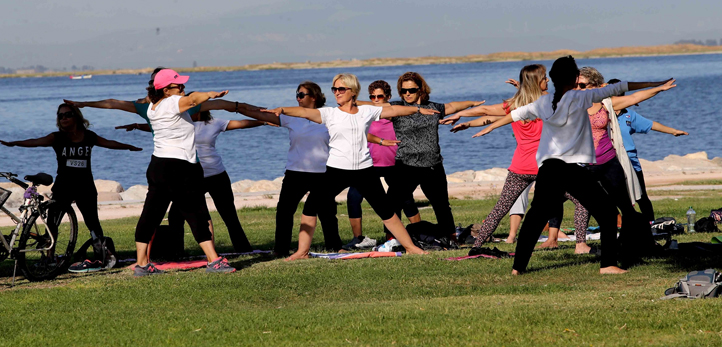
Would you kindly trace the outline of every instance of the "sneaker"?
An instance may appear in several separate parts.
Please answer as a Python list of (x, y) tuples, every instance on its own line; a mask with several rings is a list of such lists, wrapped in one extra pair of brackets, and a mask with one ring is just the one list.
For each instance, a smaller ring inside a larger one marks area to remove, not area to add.
[(231, 273), (236, 271), (236, 269), (229, 265), (228, 261), (225, 257), (221, 257), (208, 264), (206, 270), (207, 273)]
[(77, 273), (94, 272), (99, 271), (103, 268), (101, 262), (96, 260), (97, 261), (91, 261), (86, 259), (82, 262), (75, 263), (71, 265), (68, 269), (69, 272)]
[(360, 243), (356, 244), (355, 248), (358, 249), (370, 249), (376, 246), (378, 242), (374, 239), (367, 237), (365, 237)]
[(386, 242), (380, 246), (374, 247), (373, 250), (379, 252), (393, 252), (395, 247), (399, 247), (402, 245), (395, 239), (393, 239)]
[(354, 237), (349, 243), (341, 247), (343, 249), (348, 251), (356, 249), (357, 245), (358, 244), (362, 242), (365, 238), (364, 236), (357, 236), (359, 237)]
[(143, 276), (152, 275), (162, 274), (166, 272), (157, 268), (156, 268), (155, 264), (149, 262), (146, 266), (142, 266), (136, 265), (134, 269), (134, 276), (139, 277)]

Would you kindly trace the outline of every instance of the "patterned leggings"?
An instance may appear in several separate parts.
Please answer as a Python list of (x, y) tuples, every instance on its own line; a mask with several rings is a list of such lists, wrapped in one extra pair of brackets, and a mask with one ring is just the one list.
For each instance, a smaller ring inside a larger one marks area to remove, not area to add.
[[(576, 243), (586, 243), (586, 231), (588, 227), (590, 216), (588, 210), (583, 207), (577, 200), (568, 193), (565, 193), (565, 198), (571, 201), (575, 204), (574, 218), (575, 232), (575, 237)], [(550, 227), (560, 227), (563, 215), (561, 215), (553, 218), (549, 221)]]
[[(481, 229), (473, 247), (481, 247), (496, 229), (501, 220), (509, 211), (517, 199), (526, 188), (535, 181), (537, 175), (529, 174), (519, 174), (509, 171), (499, 199), (495, 206), (483, 222)], [(577, 236), (577, 242), (585, 242), (586, 236), (586, 225), (589, 219), (589, 214), (576, 199), (567, 194), (565, 196), (576, 204), (575, 215), (575, 226), (578, 231), (574, 232)], [(562, 216), (558, 216), (558, 220), (561, 221)], [(584, 240), (580, 241), (583, 237)]]

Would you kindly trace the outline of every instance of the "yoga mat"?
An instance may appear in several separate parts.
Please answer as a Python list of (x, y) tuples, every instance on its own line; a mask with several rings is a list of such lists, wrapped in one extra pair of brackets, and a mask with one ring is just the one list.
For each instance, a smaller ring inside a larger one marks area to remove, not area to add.
[(370, 252), (348, 253), (315, 253), (311, 252), (310, 256), (314, 258), (335, 259), (354, 259), (371, 258), (394, 257), (401, 257), (403, 253), (399, 252)]
[[(273, 251), (263, 250), (255, 250), (251, 252), (237, 253), (220, 253), (219, 256), (226, 257), (234, 257), (246, 255), (263, 254), (269, 254)], [(189, 260), (204, 259), (207, 257), (204, 255), (198, 255), (196, 256), (185, 257), (181, 260)], [(134, 258), (129, 258), (127, 259), (120, 260), (117, 262), (121, 263), (134, 262), (138, 261)]]
[[(463, 260), (479, 258), (482, 257), (490, 259), (502, 259), (500, 258), (495, 256), (483, 254), (479, 254), (479, 255), (468, 256), (458, 257), (453, 257), (447, 258), (444, 260), (451, 261), (459, 261)], [(513, 253), (509, 253), (510, 256), (514, 256), (516, 254), (512, 252)]]

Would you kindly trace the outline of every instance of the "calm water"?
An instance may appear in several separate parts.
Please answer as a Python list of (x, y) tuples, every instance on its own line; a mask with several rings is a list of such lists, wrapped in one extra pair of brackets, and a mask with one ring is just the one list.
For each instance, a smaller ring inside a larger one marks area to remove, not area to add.
[[(594, 66), (606, 77), (637, 81), (662, 80), (672, 76), (677, 79), (678, 87), (644, 103), (635, 110), (646, 117), (689, 132), (690, 136), (678, 138), (659, 133), (635, 136), (641, 158), (659, 160), (670, 154), (684, 154), (706, 150), (711, 157), (722, 156), (722, 139), (718, 138), (722, 90), (722, 55), (694, 55), (686, 56), (593, 59), (578, 60), (579, 66)], [(522, 62), (305, 70), (193, 73), (186, 90), (230, 90), (227, 100), (237, 100), (267, 107), (295, 106), (295, 87), (303, 80), (316, 81), (330, 95), (330, 80), (339, 72), (356, 73), (364, 87), (376, 79), (385, 79), (395, 86), (398, 75), (410, 70), (420, 72), (433, 89), (431, 101), (442, 102), (465, 100), (485, 100), (491, 104), (513, 95), (514, 88), (503, 83), (508, 78), (518, 78), (519, 70), (526, 64), (541, 63), (550, 68), (552, 61)], [(55, 130), (55, 110), (64, 98), (82, 101), (112, 98), (123, 100), (134, 100), (143, 96), (149, 76), (123, 75), (119, 76), (95, 76), (89, 80), (71, 80), (67, 78), (30, 78), (0, 79), (0, 140), (17, 140), (44, 136)], [(108, 179), (120, 182), (126, 188), (136, 184), (146, 184), (145, 173), (152, 151), (152, 139), (148, 133), (113, 130), (115, 126), (143, 121), (140, 117), (126, 112), (85, 108), (83, 113), (92, 124), (91, 130), (106, 138), (128, 143), (144, 148), (144, 152), (113, 151), (96, 147), (93, 158), (93, 169), (96, 179)], [(256, 129), (230, 131), (219, 136), (217, 146), (232, 180), (251, 179), (272, 179), (283, 175), (289, 138), (285, 129), (261, 127)], [(478, 170), (509, 165), (515, 145), (510, 126), (482, 138), (470, 139), (475, 129), (455, 134), (449, 132), (450, 126), (441, 126), (441, 146), (447, 173), (471, 169)], [(22, 175), (43, 172), (54, 173), (57, 166), (52, 148), (10, 148), (0, 146), (0, 171), (11, 171)], [(218, 118), (241, 119), (240, 115), (218, 111), (213, 114)], [(362, 99), (367, 99), (367, 93), (362, 89)]]

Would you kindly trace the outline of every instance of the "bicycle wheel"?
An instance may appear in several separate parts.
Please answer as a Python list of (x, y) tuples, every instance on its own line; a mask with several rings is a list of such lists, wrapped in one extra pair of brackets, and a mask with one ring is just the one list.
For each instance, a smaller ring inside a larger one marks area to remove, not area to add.
[[(48, 214), (47, 224), (38, 223), (36, 215), (24, 226), (19, 244), (19, 251), (17, 255), (19, 266), (27, 280), (32, 281), (50, 280), (66, 271), (72, 262), (75, 245), (77, 239), (78, 227), (76, 215), (71, 206), (52, 208), (58, 209), (54, 215)], [(40, 250), (51, 246), (51, 233), (55, 228), (55, 245), (47, 250)]]

